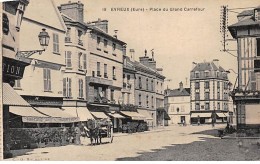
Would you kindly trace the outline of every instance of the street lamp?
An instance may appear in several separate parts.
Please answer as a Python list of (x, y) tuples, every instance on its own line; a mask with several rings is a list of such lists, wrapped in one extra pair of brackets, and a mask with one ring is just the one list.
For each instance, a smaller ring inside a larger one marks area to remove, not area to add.
[(18, 54), (19, 57), (27, 57), (27, 58), (36, 53), (39, 53), (40, 56), (42, 52), (45, 51), (49, 43), (50, 36), (49, 35), (47, 31), (46, 33), (46, 29), (43, 28), (41, 32), (40, 32), (38, 36), (40, 44), (41, 45), (43, 49), (42, 50), (38, 50), (24, 51), (19, 51)]

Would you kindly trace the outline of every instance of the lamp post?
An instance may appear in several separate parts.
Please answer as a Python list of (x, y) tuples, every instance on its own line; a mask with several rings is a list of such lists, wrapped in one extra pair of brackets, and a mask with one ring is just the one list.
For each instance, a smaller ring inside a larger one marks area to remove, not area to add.
[(20, 57), (25, 57), (27, 58), (36, 53), (39, 53), (40, 56), (42, 52), (45, 51), (49, 43), (50, 36), (49, 35), (47, 31), (46, 33), (46, 29), (43, 28), (41, 32), (40, 32), (38, 36), (40, 44), (41, 45), (43, 49), (42, 50), (38, 50), (22, 51), (18, 51), (17, 56)]

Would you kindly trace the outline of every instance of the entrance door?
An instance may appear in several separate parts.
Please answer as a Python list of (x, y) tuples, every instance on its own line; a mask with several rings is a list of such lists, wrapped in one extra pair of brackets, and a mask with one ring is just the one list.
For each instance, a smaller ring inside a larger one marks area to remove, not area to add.
[(182, 123), (186, 122), (185, 117), (186, 116), (181, 116), (181, 123)]

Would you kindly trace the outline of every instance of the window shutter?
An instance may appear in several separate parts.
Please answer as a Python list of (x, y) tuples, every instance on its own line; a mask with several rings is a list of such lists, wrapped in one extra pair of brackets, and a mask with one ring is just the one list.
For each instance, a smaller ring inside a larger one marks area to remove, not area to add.
[(66, 78), (63, 78), (63, 95), (65, 98), (67, 94), (66, 93)]
[(48, 90), (47, 89), (47, 73), (46, 69), (43, 69), (43, 73), (44, 85), (44, 91)]
[(65, 51), (65, 63), (66, 67), (68, 67), (67, 60), (67, 51)]
[(50, 92), (51, 88), (51, 73), (50, 69), (47, 69), (48, 74), (47, 72), (48, 76), (48, 89)]
[(72, 97), (71, 89), (71, 85), (72, 81), (70, 77), (69, 79), (68, 83), (69, 81), (68, 89), (69, 91), (68, 96), (71, 97)]
[(87, 61), (86, 57), (87, 59), (86, 54), (84, 54), (84, 60), (83, 58), (84, 61), (83, 66), (86, 71), (87, 68), (87, 66), (86, 59)]

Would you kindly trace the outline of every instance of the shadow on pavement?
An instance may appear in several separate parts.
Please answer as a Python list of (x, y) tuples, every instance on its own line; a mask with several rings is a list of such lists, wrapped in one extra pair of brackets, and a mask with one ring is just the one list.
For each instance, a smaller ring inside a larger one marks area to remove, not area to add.
[[(153, 149), (152, 152), (139, 152), (137, 157), (132, 157), (118, 158), (117, 161), (228, 161), (232, 160), (236, 161), (255, 160), (260, 160), (260, 151), (259, 147), (255, 147), (247, 148), (239, 146), (237, 140), (224, 140), (217, 138), (199, 137), (202, 141), (195, 141), (191, 143), (187, 144), (173, 144), (170, 146), (163, 147), (162, 149)], [(217, 135), (217, 129), (212, 129), (194, 133), (190, 134), (199, 134), (215, 136)]]

